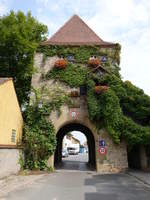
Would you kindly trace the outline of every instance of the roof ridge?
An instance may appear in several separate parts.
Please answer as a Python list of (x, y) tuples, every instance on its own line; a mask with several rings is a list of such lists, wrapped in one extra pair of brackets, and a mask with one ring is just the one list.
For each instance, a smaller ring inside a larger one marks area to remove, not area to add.
[[(63, 29), (62, 28), (66, 26), (72, 19), (75, 15), (73, 15), (70, 19), (63, 24), (52, 36), (47, 40), (48, 42), (52, 37), (53, 39), (53, 36), (59, 32), (61, 32), (59, 31)], [(47, 41), (45, 41), (45, 42), (46, 42)], [(44, 43), (44, 42), (43, 41), (43, 43)]]
[(77, 17), (78, 17), (83, 24), (89, 29), (94, 33), (92, 34), (96, 34), (94, 35), (99, 38), (102, 42), (104, 42), (94, 31), (90, 28), (91, 27), (87, 25), (89, 24), (85, 23), (84, 19), (83, 21), (82, 18), (81, 18), (77, 15), (73, 15)]
[(56, 33), (52, 35), (49, 39), (44, 42), (40, 43), (42, 44), (51, 45), (70, 45), (74, 46), (86, 45), (97, 45), (102, 47), (115, 46), (116, 44), (108, 42), (106, 42), (99, 37), (89, 26), (89, 25), (85, 23), (85, 21), (80, 18), (77, 14), (74, 14), (68, 21), (64, 23), (64, 25), (59, 28), (56, 32)]

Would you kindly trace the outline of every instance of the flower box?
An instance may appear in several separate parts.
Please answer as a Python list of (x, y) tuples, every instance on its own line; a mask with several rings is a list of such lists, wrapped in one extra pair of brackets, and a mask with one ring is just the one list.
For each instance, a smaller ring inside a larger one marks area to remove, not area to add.
[(55, 67), (59, 69), (65, 69), (67, 65), (67, 61), (64, 59), (60, 59), (55, 62)]
[(99, 94), (108, 90), (108, 86), (95, 86), (94, 90), (96, 94)]
[(94, 67), (98, 67), (96, 66), (100, 65), (100, 60), (97, 58), (90, 58), (88, 64), (90, 65), (88, 66)]
[(70, 96), (73, 97), (79, 97), (79, 91), (75, 90), (73, 90), (70, 92)]

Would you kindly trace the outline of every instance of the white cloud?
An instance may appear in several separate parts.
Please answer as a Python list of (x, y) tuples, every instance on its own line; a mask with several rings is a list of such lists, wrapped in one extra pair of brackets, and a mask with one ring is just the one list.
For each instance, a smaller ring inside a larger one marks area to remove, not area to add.
[(37, 16), (37, 19), (44, 24), (48, 26), (49, 34), (50, 36), (55, 33), (55, 32), (58, 27), (58, 26), (57, 22), (52, 20), (44, 14), (43, 13), (40, 9), (39, 12)]
[(36, 3), (41, 4), (43, 4), (46, 8), (47, 4), (48, 6), (49, 0), (36, 0)]
[(0, 0), (0, 16), (1, 16), (7, 13), (8, 12), (8, 8), (5, 2), (5, 1)]
[(126, 39), (123, 43), (122, 41), (123, 46), (122, 53), (122, 60), (121, 64), (122, 70), (122, 74), (126, 80), (127, 79), (128, 79), (132, 81), (138, 86), (144, 89), (147, 94), (150, 94), (150, 62), (149, 58), (150, 54), (150, 48), (149, 44), (150, 38), (150, 30), (149, 28), (145, 28), (145, 29), (139, 31), (139, 33), (135, 34), (136, 36), (134, 37), (137, 37), (135, 43), (130, 43), (132, 42), (126, 43)]

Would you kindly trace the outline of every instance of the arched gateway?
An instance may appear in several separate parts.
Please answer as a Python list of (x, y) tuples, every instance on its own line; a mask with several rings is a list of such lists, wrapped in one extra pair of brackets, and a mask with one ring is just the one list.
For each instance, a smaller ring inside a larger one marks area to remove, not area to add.
[[(120, 145), (115, 145), (108, 133), (104, 129), (98, 130), (95, 125), (91, 122), (89, 118), (86, 100), (86, 89), (84, 85), (85, 78), (84, 73), (84, 69), (87, 69), (89, 61), (93, 65), (93, 69), (92, 73), (94, 73), (101, 79), (108, 70), (103, 66), (111, 64), (113, 66), (112, 70), (118, 70), (118, 58), (119, 52), (118, 45), (113, 43), (105, 42), (94, 33), (79, 17), (75, 15), (60, 29), (50, 39), (43, 43), (42, 43), (34, 57), (34, 66), (38, 69), (36, 74), (33, 75), (32, 80), (32, 85), (35, 89), (45, 85), (50, 88), (60, 88), (71, 98), (73, 103), (71, 106), (67, 105), (63, 105), (61, 109), (62, 111), (60, 117), (57, 112), (53, 112), (48, 118), (52, 121), (56, 130), (57, 136), (57, 147), (55, 155), (51, 156), (49, 160), (49, 165), (54, 166), (54, 159), (55, 163), (61, 161), (61, 146), (63, 137), (66, 132), (74, 130), (82, 131), (87, 137), (89, 148), (89, 163), (96, 167), (96, 171), (118, 171), (126, 169), (128, 167), (126, 145), (124, 141), (121, 141)], [(69, 75), (71, 71), (72, 76)]]
[(61, 127), (57, 133), (57, 146), (55, 154), (55, 164), (59, 164), (61, 162), (62, 158), (62, 144), (63, 138), (66, 134), (67, 133), (75, 130), (84, 133), (87, 139), (88, 148), (89, 152), (89, 156), (88, 161), (89, 165), (93, 168), (97, 167), (96, 166), (95, 146), (95, 139), (93, 134), (91, 130), (86, 126), (75, 121), (73, 122), (68, 123)]

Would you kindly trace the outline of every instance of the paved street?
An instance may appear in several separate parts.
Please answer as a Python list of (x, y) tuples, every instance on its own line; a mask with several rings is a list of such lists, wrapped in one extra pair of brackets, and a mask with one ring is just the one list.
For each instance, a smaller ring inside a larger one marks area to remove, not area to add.
[[(86, 155), (84, 155), (82, 160), (82, 155), (77, 156), (72, 156), (64, 159), (64, 165), (69, 169), (62, 168), (51, 174), (47, 174), (38, 179), (34, 182), (23, 187), (18, 188), (1, 198), (3, 200), (102, 200), (150, 200), (150, 188), (145, 185), (132, 176), (130, 176), (127, 174), (106, 174), (104, 175), (98, 174), (94, 171), (90, 171), (85, 169), (86, 163)], [(79, 171), (83, 168), (84, 165), (84, 170)], [(75, 161), (72, 159), (75, 158)], [(71, 169), (68, 168), (71, 167)]]
[(88, 171), (89, 169), (87, 163), (88, 165), (88, 154), (86, 153), (82, 154), (74, 155), (69, 155), (69, 157), (63, 158), (62, 161), (61, 165), (57, 167), (57, 170), (62, 170), (60, 171), (65, 170), (84, 171)]

